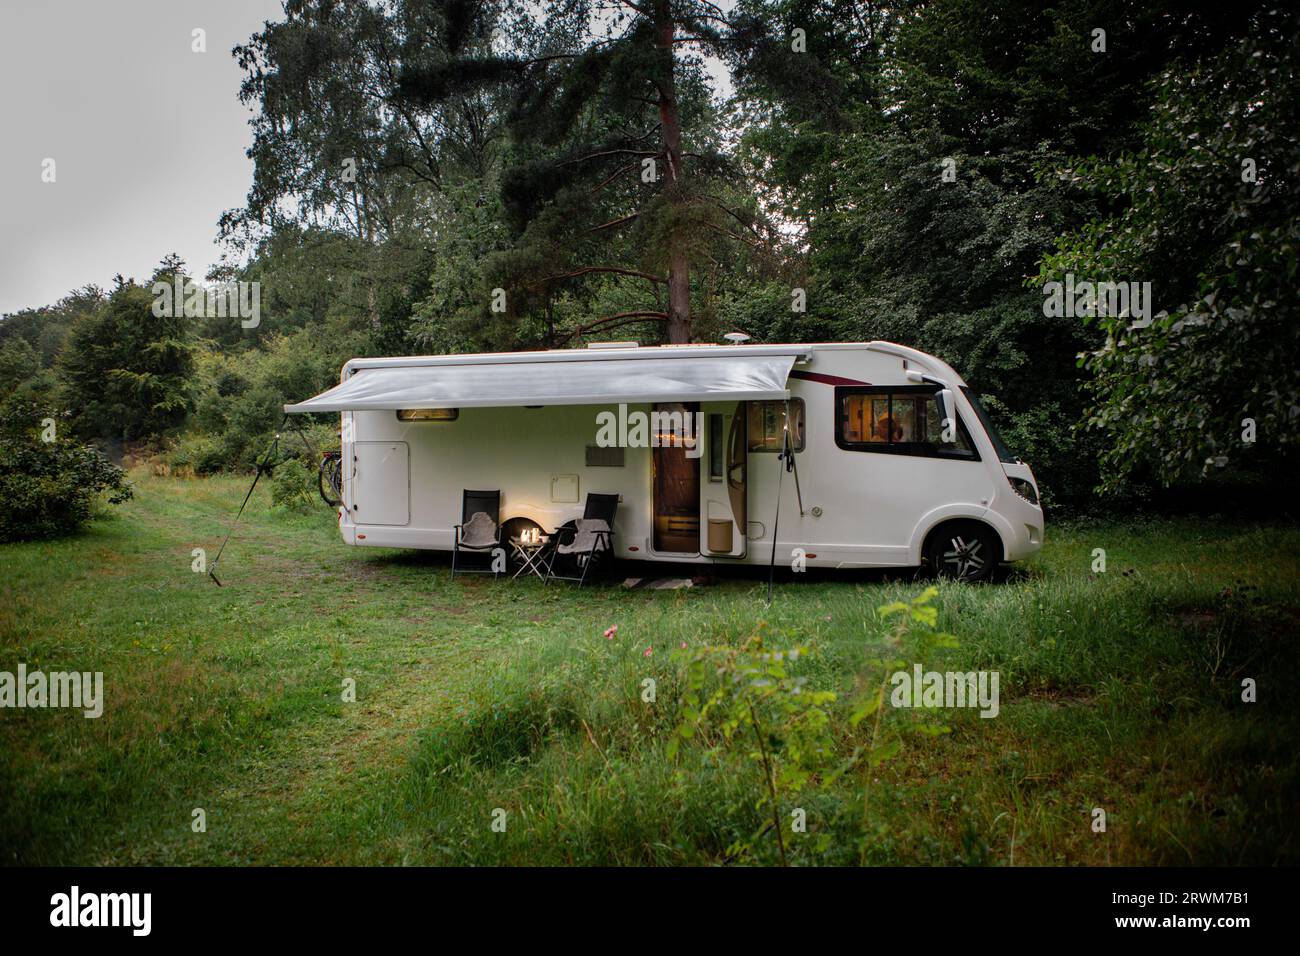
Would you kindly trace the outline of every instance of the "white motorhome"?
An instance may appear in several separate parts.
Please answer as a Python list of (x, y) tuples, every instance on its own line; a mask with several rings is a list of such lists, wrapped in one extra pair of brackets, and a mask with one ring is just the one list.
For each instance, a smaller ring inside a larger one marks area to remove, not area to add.
[(909, 347), (877, 341), (867, 343), (657, 346), (610, 342), (581, 350), (355, 359), (344, 365), (339, 386), (285, 409), (288, 413), (338, 412), (343, 417), (339, 525), (344, 540), (352, 545), (452, 550), (464, 489), (499, 489), (501, 523), (512, 536), (536, 527), (544, 534), (581, 515), (587, 493), (620, 495), (612, 544), (619, 559), (712, 565), (759, 564), (777, 563), (833, 568), (931, 567), (967, 581), (987, 578), (999, 561), (1025, 558), (1041, 547), (1045, 521), (1032, 471), (1005, 448), (974, 393), (948, 364)]

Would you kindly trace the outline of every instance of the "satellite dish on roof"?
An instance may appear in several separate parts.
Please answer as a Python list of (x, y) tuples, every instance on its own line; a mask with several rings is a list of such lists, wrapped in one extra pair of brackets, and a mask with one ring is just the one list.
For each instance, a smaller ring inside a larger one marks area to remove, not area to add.
[(725, 334), (723, 337), (732, 344), (737, 345), (741, 344), (749, 340), (751, 337), (745, 333), (737, 332), (731, 332)]

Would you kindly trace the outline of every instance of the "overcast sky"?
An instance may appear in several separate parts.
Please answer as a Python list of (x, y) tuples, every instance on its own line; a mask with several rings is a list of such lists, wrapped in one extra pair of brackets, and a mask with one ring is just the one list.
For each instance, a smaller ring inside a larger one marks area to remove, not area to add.
[[(278, 0), (0, 0), (0, 281), (0, 314), (52, 303), (73, 289), (91, 282), (109, 288), (116, 272), (144, 280), (167, 252), (178, 251), (198, 277), (217, 259), (217, 220), (224, 210), (242, 205), (251, 182), (252, 164), (243, 154), (251, 141), (250, 112), (236, 99), (241, 75), (229, 51), (282, 12)], [(207, 53), (191, 52), (193, 29), (205, 29)], [(41, 182), (44, 159), (54, 159), (56, 182)]]
[[(165, 254), (179, 252), (194, 276), (201, 278), (218, 259), (217, 222), (224, 210), (242, 206), (252, 179), (252, 163), (243, 155), (251, 142), (250, 113), (236, 98), (242, 75), (229, 51), (269, 21), (282, 19), (280, 0), (0, 0), (0, 314), (50, 304), (89, 282), (110, 290), (115, 273), (145, 281)], [(730, 81), (720, 63), (708, 64), (724, 95)], [(206, 30), (206, 53), (192, 52), (192, 30)], [(54, 183), (42, 181), (45, 160), (54, 159)]]

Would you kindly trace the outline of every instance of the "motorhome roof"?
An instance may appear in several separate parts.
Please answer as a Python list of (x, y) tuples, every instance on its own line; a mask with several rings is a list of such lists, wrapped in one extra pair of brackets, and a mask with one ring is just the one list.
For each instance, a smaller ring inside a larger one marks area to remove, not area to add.
[(955, 371), (940, 359), (910, 347), (879, 340), (868, 342), (757, 344), (685, 344), (642, 346), (629, 343), (594, 343), (593, 347), (516, 352), (472, 353), (446, 355), (355, 358), (344, 365), (343, 378), (360, 369), (493, 364), (520, 364), (579, 361), (655, 359), (701, 357), (721, 355), (794, 356), (797, 365), (811, 361), (813, 353), (820, 351), (865, 350), (891, 355), (924, 371), (946, 377), (956, 377)]
[(486, 364), (525, 364), (576, 361), (587, 362), (603, 360), (620, 361), (651, 359), (695, 358), (719, 355), (794, 356), (798, 362), (807, 361), (815, 349), (832, 347), (865, 347), (862, 343), (852, 346), (840, 344), (830, 346), (810, 344), (742, 345), (685, 344), (675, 345), (566, 349), (519, 352), (471, 353), (449, 355), (360, 358), (350, 360), (344, 368), (352, 370), (389, 367), (408, 367)]

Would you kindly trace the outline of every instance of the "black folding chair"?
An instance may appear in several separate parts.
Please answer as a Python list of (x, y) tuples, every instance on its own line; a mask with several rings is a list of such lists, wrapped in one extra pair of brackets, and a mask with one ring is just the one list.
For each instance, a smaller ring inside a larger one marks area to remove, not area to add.
[(458, 573), (491, 573), (495, 576), (499, 573), (495, 568), (495, 560), (486, 568), (464, 568), (459, 566), (459, 556), (462, 551), (481, 554), (486, 553), (495, 559), (494, 550), (501, 548), (502, 529), (500, 522), (500, 490), (483, 491), (463, 490), (462, 522), (454, 526), (454, 544), (452, 566), (452, 578)]
[(613, 527), (619, 499), (618, 494), (592, 494), (588, 493), (583, 516), (571, 525), (566, 525), (556, 530), (551, 537), (549, 561), (547, 567), (547, 583), (555, 579), (576, 581), (582, 586), (596, 567), (613, 561)]

